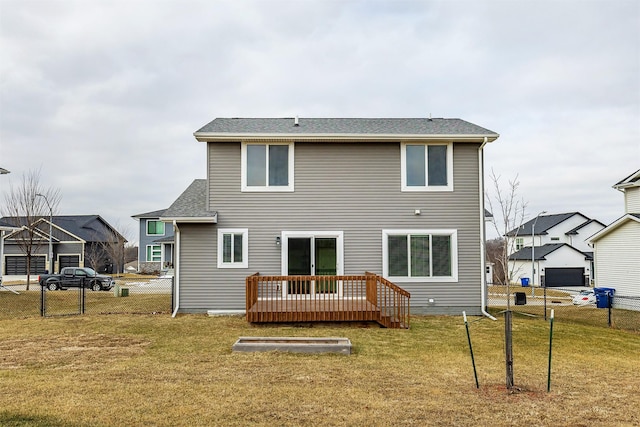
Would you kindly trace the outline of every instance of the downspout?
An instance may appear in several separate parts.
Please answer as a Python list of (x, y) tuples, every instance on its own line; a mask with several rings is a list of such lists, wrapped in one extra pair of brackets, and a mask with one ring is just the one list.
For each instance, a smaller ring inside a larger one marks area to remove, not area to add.
[(179, 309), (180, 294), (179, 290), (180, 278), (180, 270), (179, 266), (180, 260), (180, 231), (177, 224), (177, 220), (173, 220), (174, 233), (175, 237), (175, 242), (174, 257), (175, 261), (174, 268), (174, 278), (175, 284), (174, 288), (175, 298), (175, 308), (171, 318), (175, 318)]
[(488, 138), (484, 136), (484, 140), (478, 150), (479, 174), (480, 213), (480, 245), (481, 267), (481, 313), (485, 316), (495, 321), (498, 320), (486, 311), (486, 241), (485, 243), (486, 235), (485, 204), (484, 195), (484, 173), (483, 150), (484, 146), (488, 143)]

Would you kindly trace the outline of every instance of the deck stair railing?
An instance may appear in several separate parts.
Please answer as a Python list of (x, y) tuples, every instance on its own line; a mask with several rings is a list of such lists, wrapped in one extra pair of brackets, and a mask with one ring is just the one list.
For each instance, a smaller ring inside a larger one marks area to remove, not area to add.
[(388, 328), (409, 328), (410, 312), (409, 306), (410, 293), (378, 275), (369, 272), (363, 275), (279, 276), (262, 276), (257, 273), (246, 278), (246, 305), (247, 321), (253, 323), (269, 322), (360, 321), (374, 321)]

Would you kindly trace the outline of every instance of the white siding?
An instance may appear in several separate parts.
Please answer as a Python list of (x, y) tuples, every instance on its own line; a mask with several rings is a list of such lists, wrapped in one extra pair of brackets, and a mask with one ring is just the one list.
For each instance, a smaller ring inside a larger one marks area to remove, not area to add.
[[(566, 246), (563, 246), (545, 256), (546, 260), (535, 261), (535, 279), (533, 282), (536, 286), (540, 286), (541, 282), (541, 274), (544, 275), (546, 268), (584, 268), (585, 274), (589, 274), (590, 270), (590, 261), (585, 259), (585, 255)], [(509, 261), (510, 268), (513, 268), (513, 282), (519, 284), (521, 278), (525, 277), (531, 279), (532, 273), (531, 261)]]
[[(549, 243), (563, 243), (572, 244), (571, 240), (573, 236), (566, 235), (567, 232), (584, 223), (589, 219), (577, 213), (566, 220), (547, 230), (547, 235), (536, 236), (536, 240), (541, 239), (541, 245)], [(557, 237), (560, 240), (552, 240)], [(583, 238), (589, 237), (587, 235)]]
[(640, 187), (630, 187), (625, 189), (625, 213), (640, 213)]
[(618, 295), (640, 296), (640, 223), (630, 220), (599, 239), (595, 243), (595, 286), (615, 288)]
[(577, 235), (570, 235), (571, 240), (570, 245), (579, 250), (585, 252), (589, 252), (594, 251), (592, 247), (587, 244), (587, 239), (604, 228), (604, 226), (596, 222), (592, 222), (586, 226), (579, 229)]

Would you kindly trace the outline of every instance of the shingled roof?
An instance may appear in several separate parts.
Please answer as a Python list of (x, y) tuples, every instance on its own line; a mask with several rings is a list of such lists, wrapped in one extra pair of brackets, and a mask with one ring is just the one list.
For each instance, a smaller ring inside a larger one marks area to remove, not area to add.
[[(113, 241), (113, 232), (123, 238), (118, 231), (109, 224), (99, 215), (61, 215), (52, 217), (52, 223), (67, 232), (88, 242)], [(22, 225), (26, 225), (26, 221), (24, 217), (6, 217), (1, 219), (7, 224)], [(49, 217), (43, 217), (40, 219), (48, 221)]]
[[(533, 230), (533, 225), (535, 221), (535, 235), (546, 235), (547, 231), (571, 217), (575, 215), (579, 215), (585, 218), (585, 222), (591, 221), (588, 217), (578, 212), (573, 212), (567, 213), (549, 215), (539, 216), (536, 222), (536, 217), (523, 224), (518, 228), (512, 230), (507, 233), (507, 236), (514, 236), (531, 235)], [(580, 226), (587, 224), (583, 223), (582, 222)], [(580, 227), (576, 227), (575, 230)]]
[(145, 213), (137, 214), (132, 216), (132, 218), (158, 218), (162, 216), (167, 209), (166, 208), (164, 209), (158, 210)]
[[(584, 255), (587, 260), (593, 259), (592, 252), (582, 252), (565, 243), (555, 243), (553, 244), (546, 244), (542, 246), (535, 247), (534, 255), (536, 260), (546, 260), (546, 256), (564, 246), (566, 246), (571, 249)], [(531, 247), (527, 246), (514, 253), (509, 256), (509, 260), (516, 261), (516, 260), (527, 261), (531, 261), (532, 257), (532, 252)]]
[(195, 179), (192, 183), (174, 202), (164, 213), (160, 218), (164, 221), (176, 220), (198, 222), (208, 222), (217, 223), (217, 212), (206, 210), (206, 179)]
[(391, 138), (400, 136), (429, 137), (455, 137), (462, 140), (470, 138), (476, 140), (480, 140), (485, 137), (491, 142), (499, 136), (497, 133), (460, 119), (436, 118), (295, 118), (216, 118), (195, 132), (194, 136), (200, 141), (209, 141), (219, 139), (234, 140), (251, 136), (310, 137), (322, 138), (375, 137)]

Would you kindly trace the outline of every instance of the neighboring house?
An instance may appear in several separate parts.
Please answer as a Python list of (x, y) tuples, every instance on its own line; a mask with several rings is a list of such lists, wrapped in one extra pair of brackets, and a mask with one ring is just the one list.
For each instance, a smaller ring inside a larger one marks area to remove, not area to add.
[[(640, 297), (640, 169), (617, 183), (612, 187), (624, 193), (625, 214), (614, 222), (590, 237), (589, 241), (594, 246), (595, 270), (595, 286), (612, 288), (616, 289), (616, 294), (625, 296)], [(630, 300), (613, 298), (616, 306)], [(626, 308), (638, 310), (640, 308), (637, 304)]]
[(160, 220), (166, 209), (154, 211), (131, 216), (139, 221), (139, 235), (138, 272), (145, 273), (157, 273), (161, 271), (173, 268), (174, 236), (173, 226)]
[[(17, 228), (8, 223), (7, 223), (0, 219), (0, 280), (4, 272), (4, 243), (5, 235), (13, 231), (17, 230)], [(0, 282), (1, 284), (1, 279)]]
[[(296, 119), (217, 118), (194, 133), (198, 141), (206, 143), (207, 179), (196, 179), (160, 217), (175, 228), (176, 312), (245, 311), (245, 278), (252, 275), (362, 275), (366, 272), (374, 273), (411, 292), (411, 313), (481, 313), (483, 309), (485, 270), (484, 246), (483, 147), (498, 138), (497, 133), (459, 119)], [(298, 299), (320, 292), (340, 294), (343, 283), (339, 280), (330, 291), (321, 291), (308, 282), (302, 291), (285, 282), (277, 286), (278, 297)]]
[[(51, 239), (53, 252), (54, 268), (56, 272), (64, 267), (87, 266), (96, 265), (100, 273), (116, 273), (121, 272), (124, 260), (116, 261), (114, 257), (124, 256), (124, 244), (126, 240), (119, 232), (98, 215), (52, 216)], [(19, 242), (27, 233), (24, 218), (6, 217), (0, 220), (4, 223), (17, 228), (4, 236), (3, 267), (2, 275), (27, 275), (27, 262), (26, 257), (20, 247)], [(50, 263), (48, 252), (50, 222), (48, 216), (37, 219), (33, 224), (34, 230), (34, 242), (31, 263), (31, 274), (39, 274), (48, 270)]]
[[(578, 286), (589, 286), (593, 279), (593, 255), (587, 241), (588, 237), (604, 228), (604, 224), (577, 212), (550, 215), (542, 215), (525, 223), (518, 228), (510, 231), (506, 236), (510, 240), (509, 246), (517, 250), (509, 256), (509, 270), (513, 275), (513, 279), (520, 282), (522, 278), (529, 278), (532, 284), (549, 287)], [(532, 267), (532, 256), (535, 260)]]

